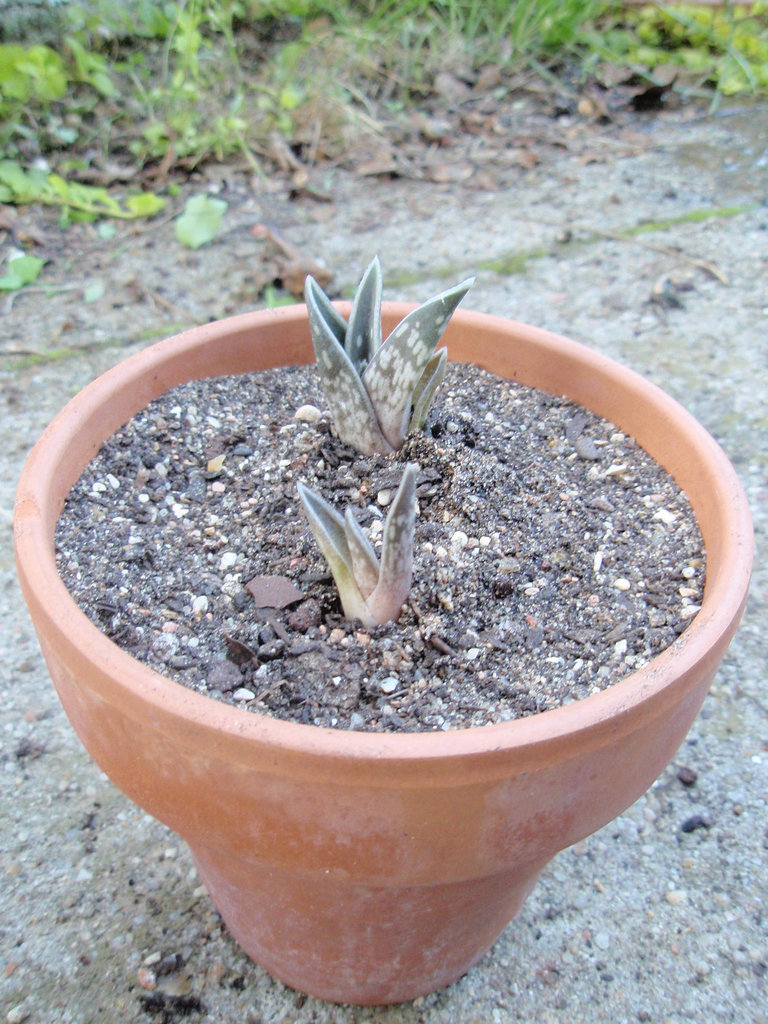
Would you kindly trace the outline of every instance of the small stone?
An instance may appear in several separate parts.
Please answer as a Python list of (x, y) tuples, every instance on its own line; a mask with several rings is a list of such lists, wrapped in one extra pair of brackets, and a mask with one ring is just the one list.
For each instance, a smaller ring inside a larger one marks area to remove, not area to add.
[(234, 552), (229, 551), (222, 554), (219, 565), (219, 569), (221, 572), (225, 572), (234, 567), (237, 562), (238, 555)]
[(493, 591), (495, 596), (500, 598), (508, 596), (512, 594), (516, 591), (516, 584), (513, 578), (509, 575), (504, 575), (500, 574), (493, 579)]
[(240, 670), (237, 666), (227, 659), (222, 659), (213, 663), (207, 674), (206, 682), (209, 687), (223, 692), (227, 692), (237, 688), (242, 678)]
[(676, 906), (684, 902), (687, 898), (687, 894), (685, 891), (672, 889), (666, 892), (665, 897), (666, 901), (672, 906)]
[(30, 1018), (30, 1012), (21, 1005), (17, 1005), (9, 1010), (6, 1016), (7, 1024), (22, 1024)]
[(615, 588), (621, 591), (626, 591), (630, 590), (631, 586), (630, 582), (626, 578), (620, 577), (614, 581)]
[(322, 413), (320, 409), (311, 404), (304, 404), (297, 409), (294, 414), (294, 419), (300, 422), (313, 423), (317, 423), (322, 417)]
[(222, 453), (211, 459), (207, 462), (206, 471), (209, 473), (218, 473), (222, 470), (226, 457), (226, 453)]
[(209, 610), (209, 598), (205, 595), (199, 595), (194, 598), (192, 604), (192, 611), (194, 615), (203, 615)]
[(392, 694), (397, 690), (400, 684), (398, 678), (391, 676), (393, 677), (388, 677), (381, 681), (380, 686), (381, 691), (386, 694)]
[(197, 504), (201, 504), (205, 501), (207, 488), (205, 480), (200, 473), (195, 473), (190, 475), (185, 493), (188, 500)]
[(693, 769), (685, 766), (680, 768), (677, 774), (678, 780), (685, 786), (690, 788), (697, 782), (697, 772)]
[(314, 599), (309, 599), (302, 602), (297, 609), (288, 615), (288, 625), (293, 629), (301, 633), (306, 633), (311, 627), (319, 625), (322, 620), (322, 612), (318, 603)]
[(377, 494), (377, 501), (380, 506), (385, 507), (391, 503), (394, 492), (392, 488), (382, 488)]
[(583, 436), (576, 439), (574, 446), (579, 457), (585, 460), (595, 461), (601, 459), (601, 454), (599, 450), (592, 439), (587, 436)]
[(660, 508), (653, 514), (653, 519), (661, 522), (666, 525), (672, 525), (675, 521), (678, 515), (665, 508)]
[(520, 564), (517, 558), (510, 557), (501, 558), (498, 564), (498, 572), (501, 574), (509, 574), (518, 573), (520, 570)]
[(157, 980), (154, 971), (147, 967), (142, 966), (137, 970), (137, 980), (140, 986), (144, 989), (150, 991), (154, 990), (157, 986)]
[(466, 548), (468, 543), (468, 535), (462, 531), (455, 531), (451, 537), (451, 545), (453, 548), (462, 549)]
[(244, 687), (240, 687), (233, 692), (233, 699), (240, 701), (249, 701), (254, 699), (255, 693), (249, 689)]
[(690, 833), (702, 828), (709, 829), (712, 823), (700, 814), (695, 814), (686, 819), (681, 826), (681, 831), (684, 833)]
[(609, 949), (610, 945), (610, 935), (604, 931), (598, 931), (594, 937), (594, 944), (600, 949), (604, 951)]

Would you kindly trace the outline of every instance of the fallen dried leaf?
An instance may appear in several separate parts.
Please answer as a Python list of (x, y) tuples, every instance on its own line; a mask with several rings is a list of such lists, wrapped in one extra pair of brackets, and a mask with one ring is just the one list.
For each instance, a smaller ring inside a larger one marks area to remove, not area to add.
[(429, 165), (425, 168), (427, 178), (431, 181), (438, 183), (458, 183), (466, 181), (475, 173), (475, 165), (468, 163), (443, 163), (441, 164)]

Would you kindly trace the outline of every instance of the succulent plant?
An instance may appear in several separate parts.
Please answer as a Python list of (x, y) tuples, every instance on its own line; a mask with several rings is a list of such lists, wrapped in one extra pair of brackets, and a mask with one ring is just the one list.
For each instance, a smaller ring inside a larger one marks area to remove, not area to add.
[(401, 446), (410, 430), (423, 426), (434, 394), (445, 374), (447, 354), (445, 349), (435, 351), (451, 315), (473, 283), (471, 278), (435, 296), (409, 314), (382, 343), (381, 312), (382, 279), (379, 259), (375, 258), (368, 267), (357, 290), (348, 323), (335, 309), (327, 296), (311, 276), (306, 279), (305, 295), (320, 381), (340, 439), (367, 456), (376, 453), (388, 454)]
[(396, 619), (411, 587), (416, 498), (416, 466), (408, 464), (389, 510), (384, 526), (380, 562), (371, 544), (349, 508), (343, 516), (331, 505), (302, 483), (297, 485), (313, 533), (337, 584), (345, 616), (349, 619), (360, 619), (367, 628)]

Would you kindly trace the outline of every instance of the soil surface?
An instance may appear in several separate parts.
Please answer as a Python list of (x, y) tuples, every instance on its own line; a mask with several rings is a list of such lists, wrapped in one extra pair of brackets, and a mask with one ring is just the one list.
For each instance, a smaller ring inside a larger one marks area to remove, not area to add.
[[(672, 642), (697, 612), (705, 577), (701, 539), (686, 497), (657, 463), (616, 427), (567, 402), (495, 377), (479, 368), (452, 365), (423, 432), (413, 434), (394, 457), (364, 457), (337, 441), (310, 366), (188, 383), (165, 394), (109, 439), (67, 499), (57, 534), (60, 571), (71, 592), (99, 627), (140, 661), (204, 694), (256, 711), (308, 724), (378, 731), (431, 730), (483, 725), (544, 711), (601, 690), (642, 665)], [(305, 520), (295, 487), (299, 480), (343, 510), (351, 505), (374, 544), (381, 542), (384, 518), (407, 461), (418, 466), (414, 580), (409, 601), (398, 621), (369, 631), (343, 618), (335, 588)]]
[[(483, 137), (457, 129), (429, 154), (449, 169), (470, 162), (478, 171), (464, 181), (415, 180), (400, 173), (357, 175), (334, 165), (310, 169), (321, 199), (312, 199), (278, 174), (259, 184), (227, 167), (203, 167), (156, 222), (113, 226), (111, 238), (87, 223), (60, 230), (57, 210), (33, 207), (5, 212), (13, 226), (2, 247), (19, 246), (48, 261), (37, 283), (0, 301), (0, 439), (6, 471), (0, 478), (7, 543), (0, 548), (0, 814), (0, 1020), (40, 1024), (466, 1024), (690, 1024), (768, 1024), (768, 942), (766, 938), (768, 746), (765, 626), (768, 616), (768, 310), (765, 287), (768, 264), (768, 105), (722, 103), (716, 111), (696, 103), (605, 120), (580, 116), (573, 95), (569, 113), (532, 112), (523, 97), (494, 100), (504, 113)], [(334, 1006), (287, 989), (244, 955), (224, 929), (182, 840), (118, 792), (83, 749), (57, 700), (15, 578), (10, 531), (14, 487), (24, 459), (49, 420), (89, 380), (140, 348), (183, 327), (254, 307), (273, 272), (274, 246), (252, 230), (265, 222), (334, 276), (328, 289), (347, 296), (375, 252), (383, 259), (385, 299), (417, 302), (474, 272), (470, 307), (560, 331), (628, 364), (664, 388), (712, 432), (736, 467), (752, 506), (757, 548), (750, 603), (695, 724), (655, 785), (610, 825), (555, 857), (511, 925), (466, 977), (440, 992), (391, 1009)], [(220, 237), (194, 253), (177, 243), (171, 221), (189, 195), (205, 191), (230, 201)]]

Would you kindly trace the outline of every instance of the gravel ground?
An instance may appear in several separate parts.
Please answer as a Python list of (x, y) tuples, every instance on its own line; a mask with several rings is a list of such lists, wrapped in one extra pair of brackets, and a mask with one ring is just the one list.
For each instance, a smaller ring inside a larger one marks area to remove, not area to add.
[[(38, 235), (49, 262), (40, 284), (3, 307), (1, 442), (10, 471), (0, 483), (6, 538), (0, 567), (5, 628), (0, 633), (3, 833), (0, 843), (0, 1019), (33, 1024), (141, 1024), (155, 1020), (277, 1024), (583, 1022), (768, 1022), (767, 828), (768, 718), (762, 633), (766, 617), (768, 295), (768, 106), (723, 109), (716, 117), (690, 107), (621, 124), (541, 124), (524, 125), (539, 162), (484, 188), (359, 177), (335, 169), (318, 180), (333, 202), (290, 201), (286, 186), (260, 193), (224, 170), (209, 172), (206, 184), (230, 200), (225, 235), (195, 254), (178, 246), (168, 219), (102, 239), (86, 224), (60, 234), (51, 211), (22, 212), (17, 228)], [(57, 703), (16, 585), (9, 542), (13, 489), (24, 457), (47, 421), (78, 388), (132, 351), (193, 321), (249, 308), (268, 245), (250, 228), (265, 220), (334, 272), (337, 287), (350, 288), (375, 251), (390, 274), (384, 297), (419, 300), (443, 287), (444, 274), (478, 273), (471, 306), (568, 333), (650, 376), (683, 402), (719, 439), (737, 467), (753, 506), (758, 544), (752, 601), (700, 716), (676, 758), (650, 792), (610, 826), (555, 858), (520, 914), (477, 967), (449, 989), (400, 1007), (365, 1009), (334, 1006), (293, 993), (250, 962), (224, 933), (182, 842), (119, 794), (83, 752)], [(98, 279), (104, 295), (85, 304), (82, 291)]]

